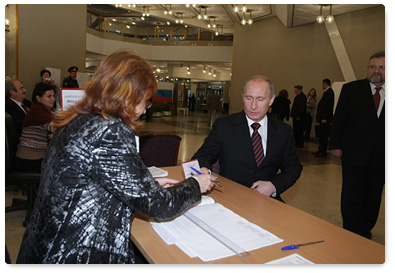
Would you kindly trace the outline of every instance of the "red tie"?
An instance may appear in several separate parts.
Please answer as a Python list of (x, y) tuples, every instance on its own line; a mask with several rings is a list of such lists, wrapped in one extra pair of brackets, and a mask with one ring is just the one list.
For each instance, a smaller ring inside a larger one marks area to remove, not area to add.
[(262, 139), (259, 133), (258, 134), (258, 130), (261, 125), (258, 123), (254, 123), (250, 126), (254, 129), (252, 136), (252, 144), (254, 152), (255, 158), (258, 167), (263, 161), (264, 157), (264, 153), (262, 143)]
[(22, 102), (21, 105), (25, 112), (27, 115), (27, 113), (29, 110), (29, 109), (26, 105), (25, 106)]
[(380, 92), (381, 87), (375, 87), (376, 91), (376, 92), (373, 96), (374, 101), (376, 109), (377, 112), (379, 107), (380, 101), (380, 95), (379, 90)]

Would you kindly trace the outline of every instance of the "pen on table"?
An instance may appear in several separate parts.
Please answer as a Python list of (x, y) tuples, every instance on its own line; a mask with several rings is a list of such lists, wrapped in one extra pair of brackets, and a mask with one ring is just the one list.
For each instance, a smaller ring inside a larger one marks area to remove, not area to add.
[(317, 241), (306, 243), (286, 246), (281, 248), (281, 250), (290, 250), (297, 249), (301, 246), (304, 246), (314, 244), (321, 243), (325, 241), (323, 240), (319, 240), (321, 241)]
[[(203, 174), (201, 172), (193, 167), (190, 167), (192, 170), (198, 174)], [(221, 188), (223, 188), (223, 186), (217, 182), (213, 180), (210, 181), (213, 182), (213, 183)]]

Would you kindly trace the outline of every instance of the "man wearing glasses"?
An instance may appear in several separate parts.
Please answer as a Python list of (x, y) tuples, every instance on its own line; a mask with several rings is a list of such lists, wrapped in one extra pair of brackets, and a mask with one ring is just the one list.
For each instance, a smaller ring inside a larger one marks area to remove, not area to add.
[(376, 223), (380, 208), (382, 192), (385, 181), (385, 52), (381, 51), (372, 55), (369, 60), (366, 79), (354, 81), (343, 85), (334, 116), (333, 128), (331, 134), (330, 147), (331, 153), (342, 158), (343, 182), (341, 198), (341, 209), (343, 220), (343, 227), (348, 230), (370, 239), (372, 237), (371, 230)]

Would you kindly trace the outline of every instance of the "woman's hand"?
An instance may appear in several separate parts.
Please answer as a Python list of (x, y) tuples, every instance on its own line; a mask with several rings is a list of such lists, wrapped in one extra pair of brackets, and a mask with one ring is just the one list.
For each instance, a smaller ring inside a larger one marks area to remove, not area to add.
[(179, 180), (169, 178), (165, 177), (163, 178), (156, 178), (155, 180), (159, 182), (160, 185), (166, 188), (170, 187), (180, 182), (179, 181)]

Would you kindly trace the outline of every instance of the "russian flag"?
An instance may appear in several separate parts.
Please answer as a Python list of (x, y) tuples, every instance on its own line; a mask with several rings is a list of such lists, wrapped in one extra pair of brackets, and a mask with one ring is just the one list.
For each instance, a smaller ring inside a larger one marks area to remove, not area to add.
[(173, 92), (172, 90), (164, 89), (158, 89), (154, 96), (152, 100), (154, 102), (172, 102), (172, 98)]

